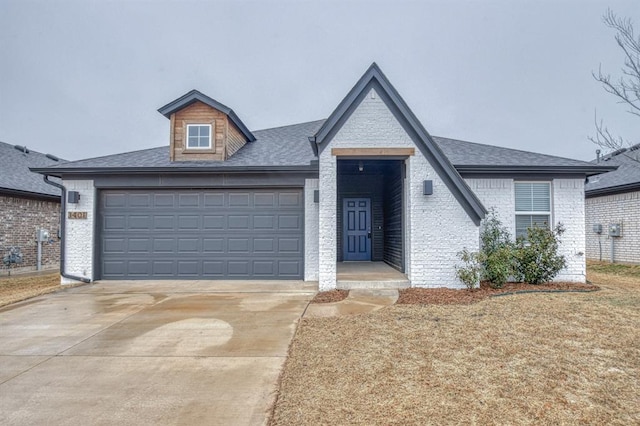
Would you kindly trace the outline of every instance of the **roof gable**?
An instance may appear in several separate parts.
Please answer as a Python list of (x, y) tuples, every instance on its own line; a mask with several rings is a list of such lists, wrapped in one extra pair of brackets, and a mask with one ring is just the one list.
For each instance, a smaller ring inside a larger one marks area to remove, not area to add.
[(196, 90), (191, 90), (191, 91), (173, 101), (158, 109), (158, 111), (166, 117), (170, 118), (172, 114), (198, 101), (203, 103), (227, 115), (232, 122), (240, 131), (247, 140), (247, 141), (252, 142), (256, 140), (255, 136), (252, 133), (236, 114), (232, 109), (214, 99), (207, 96)]
[(316, 155), (322, 150), (335, 135), (349, 118), (370, 90), (374, 89), (434, 169), (473, 221), (478, 225), (487, 212), (482, 204), (419, 121), (399, 94), (379, 68), (377, 64), (373, 63), (329, 117), (314, 136), (309, 138)]

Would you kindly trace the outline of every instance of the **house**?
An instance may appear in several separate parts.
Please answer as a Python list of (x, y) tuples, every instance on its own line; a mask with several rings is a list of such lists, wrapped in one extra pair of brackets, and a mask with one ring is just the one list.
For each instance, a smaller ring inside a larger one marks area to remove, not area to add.
[(338, 277), (343, 262), (369, 262), (373, 265), (387, 265), (404, 277), (404, 285), (462, 287), (454, 272), (458, 251), (479, 249), (479, 227), (488, 207), (495, 207), (502, 221), (517, 235), (533, 223), (564, 223), (567, 229), (561, 249), (568, 262), (558, 279), (585, 281), (584, 178), (612, 168), (580, 161), (430, 136), (377, 65), (373, 63), (327, 119), (251, 132), (232, 109), (195, 90), (158, 109), (170, 122), (170, 145), (163, 147), (73, 162), (33, 171), (62, 178), (66, 194), (66, 283), (78, 279), (301, 279), (318, 282), (321, 291), (350, 285)]
[(602, 260), (614, 262), (640, 263), (640, 143), (627, 148), (621, 149), (602, 157), (598, 156), (594, 163), (601, 165), (617, 166), (617, 170), (590, 177), (585, 187), (586, 247), (587, 258), (593, 260)]
[[(46, 184), (43, 180), (43, 176), (30, 171), (29, 167), (48, 167), (58, 164), (62, 161), (53, 155), (36, 152), (25, 147), (0, 142), (0, 261), (7, 255), (10, 247), (18, 247), (22, 256), (22, 263), (13, 265), (11, 270), (22, 271), (36, 270), (37, 264), (37, 230), (42, 229), (47, 230), (51, 236), (41, 245), (41, 267), (46, 268), (57, 266), (59, 259), (59, 247), (58, 230), (60, 222), (60, 190)], [(4, 264), (0, 262), (0, 273), (6, 273)]]

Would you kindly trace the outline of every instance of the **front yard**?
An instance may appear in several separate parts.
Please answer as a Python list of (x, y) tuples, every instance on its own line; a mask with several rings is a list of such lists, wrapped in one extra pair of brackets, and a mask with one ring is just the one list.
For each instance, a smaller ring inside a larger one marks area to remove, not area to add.
[(43, 294), (48, 293), (62, 289), (60, 282), (60, 276), (57, 271), (48, 273), (34, 274), (30, 274), (6, 276), (0, 277), (0, 307)]
[(349, 317), (302, 319), (291, 347), (271, 421), (272, 425), (363, 424), (636, 424), (640, 423), (640, 281), (636, 269), (590, 265), (589, 280), (601, 287), (600, 291), (585, 293), (556, 293), (522, 294), (491, 298), (469, 305), (395, 305), (374, 313)]

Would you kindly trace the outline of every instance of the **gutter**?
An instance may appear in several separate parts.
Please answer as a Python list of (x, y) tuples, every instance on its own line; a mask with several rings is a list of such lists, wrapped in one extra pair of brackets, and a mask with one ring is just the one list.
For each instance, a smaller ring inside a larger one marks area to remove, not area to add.
[(63, 185), (49, 180), (46, 174), (44, 178), (45, 183), (54, 186), (62, 191), (61, 200), (61, 212), (60, 229), (61, 233), (60, 258), (60, 273), (62, 277), (90, 284), (91, 280), (87, 278), (72, 275), (65, 272), (66, 232), (65, 234), (66, 214), (66, 206), (67, 190)]
[(194, 167), (184, 166), (168, 167), (164, 166), (158, 167), (88, 167), (84, 168), (66, 167), (56, 167), (52, 168), (42, 167), (29, 168), (31, 172), (44, 174), (59, 177), (63, 174), (113, 174), (117, 173), (136, 174), (162, 173), (175, 174), (183, 173), (192, 174), (198, 174), (202, 173), (213, 174), (246, 174), (272, 172), (300, 172), (305, 173), (318, 171), (318, 164), (312, 160), (309, 165), (283, 166), (239, 166), (217, 167)]
[(610, 186), (602, 188), (595, 189), (585, 190), (585, 198), (591, 198), (599, 196), (610, 195), (640, 190), (640, 182), (634, 182), (632, 183), (625, 184), (614, 186)]
[(526, 173), (561, 173), (594, 175), (616, 170), (618, 166), (530, 166), (512, 166), (478, 165), (454, 165), (455, 169), (460, 173), (488, 173), (503, 174)]

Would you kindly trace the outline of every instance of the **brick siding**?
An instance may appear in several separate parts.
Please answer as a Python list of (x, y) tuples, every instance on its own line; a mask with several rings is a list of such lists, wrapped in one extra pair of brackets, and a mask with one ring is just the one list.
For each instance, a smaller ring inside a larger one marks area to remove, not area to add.
[[(585, 203), (586, 215), (586, 248), (587, 258), (593, 260), (600, 260), (600, 249), (603, 261), (610, 261), (611, 239), (608, 235), (608, 229), (611, 224), (622, 224), (622, 230), (621, 237), (614, 237), (614, 260), (619, 262), (640, 263), (640, 191), (626, 193), (587, 198)], [(602, 225), (602, 234), (598, 235), (593, 230), (593, 225), (598, 223)]]
[[(42, 243), (42, 266), (46, 268), (57, 267), (59, 263), (59, 253), (60, 243), (58, 237), (60, 206), (59, 202), (38, 200), (20, 197), (0, 196), (0, 258), (6, 254), (7, 247), (14, 246), (20, 247), (23, 257), (23, 262), (11, 271), (27, 271), (36, 269), (37, 261), (37, 253), (36, 230), (41, 228), (50, 231), (52, 243)], [(0, 274), (7, 274), (3, 264), (0, 264)]]

